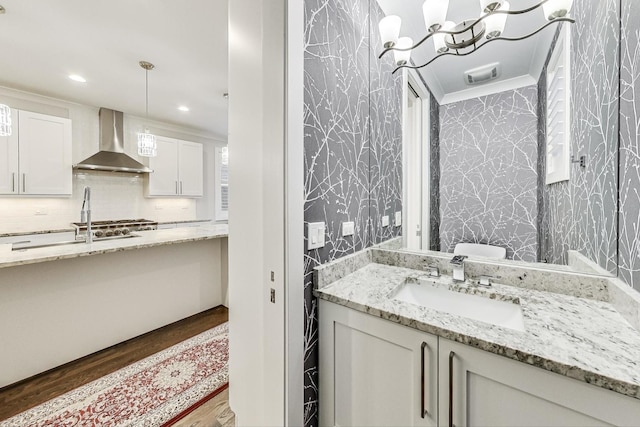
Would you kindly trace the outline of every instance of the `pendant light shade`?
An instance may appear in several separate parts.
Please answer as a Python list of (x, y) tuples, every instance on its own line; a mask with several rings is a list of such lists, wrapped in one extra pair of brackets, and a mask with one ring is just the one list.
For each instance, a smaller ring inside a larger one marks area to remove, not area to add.
[[(485, 34), (487, 39), (491, 39), (499, 36), (503, 33), (508, 15), (501, 13), (497, 13), (488, 16), (484, 21), (486, 25), (486, 30)], [(510, 4), (507, 0), (502, 5), (498, 10), (503, 11), (510, 11)]]
[[(394, 50), (394, 55), (395, 61), (398, 66), (407, 64), (409, 62), (411, 55), (411, 50), (403, 51)], [(413, 40), (409, 37), (400, 37), (395, 47), (399, 49), (411, 48), (413, 45)]]
[(551, 20), (557, 18), (565, 17), (571, 9), (574, 0), (550, 0), (545, 3), (542, 6), (544, 13), (544, 15), (547, 20)]
[(492, 11), (496, 10), (502, 6), (503, 2), (502, 0), (480, 0), (481, 13), (488, 13)]
[[(446, 34), (437, 33), (433, 35), (434, 47), (436, 53), (446, 53), (449, 49), (445, 42), (445, 38)], [(456, 26), (455, 22), (451, 21), (446, 21), (440, 30), (441, 31), (450, 31)]]
[[(157, 144), (155, 135), (151, 134), (146, 127), (144, 133), (138, 133), (138, 155), (145, 157), (155, 157), (157, 154)], [(148, 121), (148, 72), (155, 68), (152, 63), (145, 61), (140, 61), (139, 64), (145, 71), (145, 110), (146, 118)]]
[(437, 31), (439, 29), (445, 24), (449, 4), (449, 0), (426, 0), (423, 4), (423, 12), (426, 28), (431, 32)]
[(11, 136), (12, 132), (12, 127), (11, 110), (9, 106), (0, 103), (0, 136)]
[(381, 37), (382, 42), (385, 48), (393, 47), (397, 42), (399, 37), (401, 25), (401, 18), (395, 15), (391, 15), (383, 18), (379, 23), (379, 29)]

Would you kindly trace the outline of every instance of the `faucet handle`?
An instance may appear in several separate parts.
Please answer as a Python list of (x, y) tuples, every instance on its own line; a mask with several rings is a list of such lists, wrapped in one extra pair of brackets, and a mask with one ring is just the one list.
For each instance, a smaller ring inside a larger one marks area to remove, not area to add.
[(479, 285), (481, 286), (490, 287), (492, 284), (492, 280), (496, 278), (495, 277), (483, 275), (481, 275), (479, 279)]
[(437, 265), (433, 264), (428, 266), (429, 272), (429, 276), (434, 277), (440, 277), (440, 273), (439, 268)]

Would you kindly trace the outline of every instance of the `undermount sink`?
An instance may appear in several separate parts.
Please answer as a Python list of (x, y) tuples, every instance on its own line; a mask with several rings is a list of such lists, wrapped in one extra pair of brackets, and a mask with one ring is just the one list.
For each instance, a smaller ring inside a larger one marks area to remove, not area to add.
[(437, 283), (426, 280), (421, 280), (417, 282), (407, 282), (394, 294), (393, 299), (428, 308), (511, 329), (525, 331), (521, 305), (516, 301), (504, 301), (481, 296), (462, 293)]
[[(68, 241), (50, 242), (45, 243), (35, 244), (30, 244), (30, 242), (26, 242), (23, 244), (14, 244), (11, 249), (13, 251), (22, 251), (32, 249), (51, 247), (71, 245), (80, 244), (86, 244), (85, 240), (72, 240)], [(102, 238), (98, 240), (94, 240), (93, 243), (98, 243), (102, 241), (106, 241), (124, 239), (139, 237), (139, 235), (133, 234), (127, 234), (129, 235), (124, 235)]]

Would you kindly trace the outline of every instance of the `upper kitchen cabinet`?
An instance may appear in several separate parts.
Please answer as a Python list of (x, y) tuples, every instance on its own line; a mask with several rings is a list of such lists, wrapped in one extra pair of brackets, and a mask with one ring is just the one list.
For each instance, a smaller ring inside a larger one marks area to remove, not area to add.
[(2, 156), (0, 160), (0, 194), (11, 195), (31, 195), (66, 196), (72, 194), (72, 162), (71, 155), (72, 147), (71, 120), (64, 118), (23, 111), (14, 110), (12, 115), (17, 118), (17, 123), (11, 136), (7, 137), (0, 137), (0, 148)]
[(152, 197), (170, 196), (203, 197), (203, 149), (202, 144), (163, 137), (157, 137), (157, 156), (150, 158), (149, 165), (153, 172), (149, 174), (149, 180), (147, 190), (147, 196)]

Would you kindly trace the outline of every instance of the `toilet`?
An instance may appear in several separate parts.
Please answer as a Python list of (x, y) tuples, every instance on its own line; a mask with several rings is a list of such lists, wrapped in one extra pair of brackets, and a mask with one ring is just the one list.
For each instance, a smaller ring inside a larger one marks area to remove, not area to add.
[(506, 259), (506, 249), (502, 247), (495, 246), (486, 244), (468, 243), (457, 243), (454, 249), (454, 255), (478, 256), (487, 258), (502, 259)]

